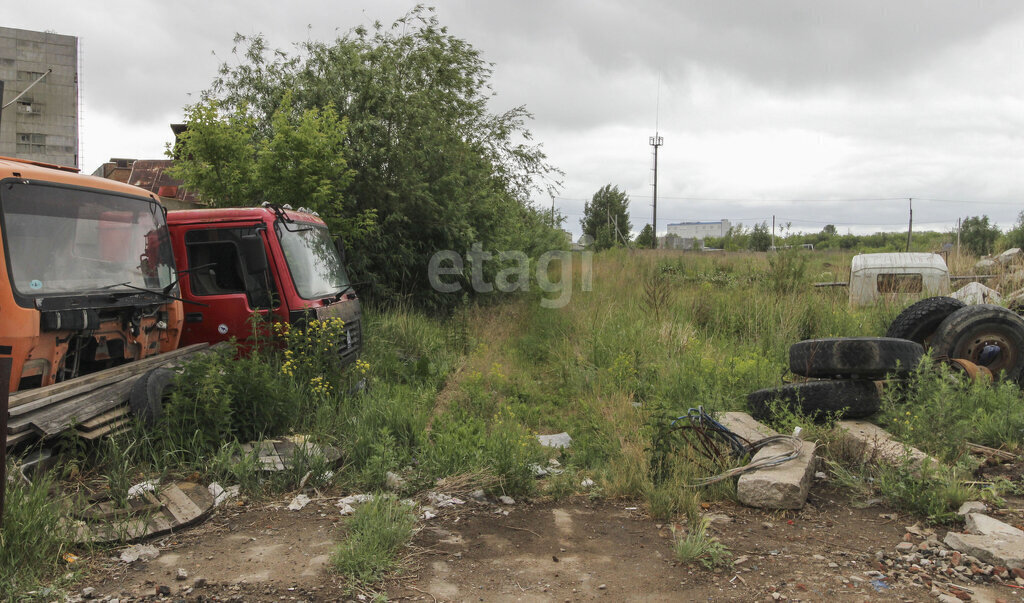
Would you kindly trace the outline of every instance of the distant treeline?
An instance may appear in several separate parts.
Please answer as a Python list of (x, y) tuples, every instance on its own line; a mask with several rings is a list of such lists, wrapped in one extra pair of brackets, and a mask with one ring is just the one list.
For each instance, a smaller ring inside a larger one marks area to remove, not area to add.
[[(880, 232), (865, 235), (839, 234), (834, 225), (826, 225), (820, 232), (812, 233), (792, 232), (786, 223), (775, 233), (774, 243), (777, 247), (810, 244), (816, 249), (836, 249), (869, 252), (894, 252), (907, 250), (908, 231)], [(1014, 247), (1024, 247), (1024, 211), (1017, 224), (1005, 233), (992, 224), (987, 216), (971, 217), (963, 220), (959, 235), (959, 241), (963, 251), (977, 255), (986, 255)], [(748, 250), (767, 251), (773, 243), (770, 228), (765, 221), (748, 229), (741, 224), (732, 227), (725, 237), (704, 239), (705, 247), (736, 251)], [(958, 234), (955, 229), (947, 232), (931, 231), (913, 231), (910, 240), (910, 251), (931, 252), (941, 251), (944, 245), (957, 246)]]

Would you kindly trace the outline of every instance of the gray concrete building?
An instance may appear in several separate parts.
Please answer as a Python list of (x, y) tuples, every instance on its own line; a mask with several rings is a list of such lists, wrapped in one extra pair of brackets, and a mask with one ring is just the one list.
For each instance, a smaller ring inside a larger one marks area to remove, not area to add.
[(47, 75), (23, 96), (3, 111), (0, 121), (0, 155), (28, 159), (67, 166), (78, 167), (79, 96), (78, 91), (78, 39), (73, 36), (0, 27), (0, 80), (4, 80), (3, 105), (8, 103), (28, 88), (42, 75)]
[(686, 222), (667, 224), (667, 235), (675, 235), (684, 239), (702, 239), (710, 237), (724, 237), (728, 232), (731, 227), (730, 221), (724, 218), (723, 220), (711, 222)]

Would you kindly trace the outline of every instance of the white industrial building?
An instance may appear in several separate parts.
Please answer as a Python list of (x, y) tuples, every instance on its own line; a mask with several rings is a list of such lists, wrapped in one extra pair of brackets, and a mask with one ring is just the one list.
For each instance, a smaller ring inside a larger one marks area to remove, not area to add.
[(720, 238), (727, 235), (731, 227), (730, 221), (726, 219), (718, 221), (681, 222), (667, 225), (667, 235), (675, 235), (683, 239), (704, 239), (710, 237)]
[(3, 112), (0, 122), (0, 155), (9, 156), (75, 167), (79, 167), (78, 146), (79, 107), (78, 86), (78, 46), (76, 37), (4, 27), (0, 27), (0, 78), (4, 83), (3, 104), (8, 103), (42, 77), (40, 81)]

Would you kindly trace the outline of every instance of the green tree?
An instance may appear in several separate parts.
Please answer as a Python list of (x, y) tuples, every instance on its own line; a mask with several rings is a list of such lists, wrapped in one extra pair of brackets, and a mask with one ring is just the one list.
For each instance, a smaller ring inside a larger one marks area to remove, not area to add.
[(766, 251), (771, 247), (772, 239), (767, 222), (763, 222), (754, 226), (752, 231), (749, 236), (749, 249), (756, 251)]
[(837, 231), (836, 227), (832, 224), (826, 224), (822, 230), (822, 234), (828, 237), (837, 235)]
[(585, 203), (584, 210), (584, 216), (581, 220), (582, 232), (594, 238), (594, 247), (598, 250), (605, 249), (617, 245), (623, 245), (629, 243), (631, 224), (628, 213), (629, 201), (628, 195), (617, 187), (607, 184), (597, 191), (590, 202)]
[(980, 217), (970, 217), (963, 220), (960, 233), (961, 243), (972, 253), (976, 255), (986, 255), (992, 253), (994, 245), (1000, 234), (999, 230), (994, 224), (990, 224), (988, 216), (984, 215)]
[[(427, 263), (436, 251), (451, 250), (464, 254), (477, 242), (486, 250), (519, 250), (535, 256), (544, 251), (564, 247), (564, 238), (550, 223), (550, 215), (530, 204), (532, 194), (556, 190), (560, 176), (525, 127), (530, 115), (523, 106), (492, 113), (491, 67), (470, 44), (449, 34), (428, 8), (417, 7), (389, 27), (376, 22), (371, 28), (357, 27), (332, 42), (308, 41), (298, 43), (294, 52), (268, 49), (263, 37), (236, 35), (235, 61), (223, 64), (211, 88), (203, 93), (221, 117), (246, 116), (247, 131), (258, 148), (268, 148), (265, 165), (282, 158), (290, 169), (282, 169), (265, 194), (280, 194), (290, 189), (332, 205), (324, 214), (332, 228), (345, 234), (354, 279), (367, 282), (359, 292), (376, 301), (412, 303), (442, 309), (458, 303), (462, 296), (435, 292), (429, 282)], [(352, 175), (339, 186), (323, 186), (325, 180), (303, 181), (314, 163), (330, 162), (325, 145), (306, 146), (302, 139), (316, 124), (303, 128), (300, 117), (311, 111), (321, 119), (332, 111), (348, 123), (338, 157), (344, 156)], [(277, 126), (282, 114), (297, 126), (295, 135), (279, 136)], [(496, 260), (484, 263), (484, 278), (491, 278), (502, 267)], [(308, 152), (317, 157), (304, 164), (300, 161)]]
[(1020, 248), (1024, 248), (1024, 210), (1018, 214), (1017, 223), (1005, 233), (1005, 247), (1009, 249), (1015, 247)]
[(646, 224), (635, 240), (636, 246), (640, 248), (653, 248), (655, 243), (654, 238), (654, 232), (652, 227), (650, 224)]
[(213, 99), (207, 99), (186, 108), (187, 129), (179, 138), (178, 158), (170, 172), (214, 207), (255, 205), (266, 201), (308, 208), (325, 213), (329, 221), (343, 205), (342, 192), (351, 181), (353, 173), (347, 166), (344, 147), (347, 123), (338, 117), (331, 106), (321, 109), (309, 109), (299, 113), (294, 110), (291, 95), (287, 93), (271, 118), (271, 128), (265, 137), (256, 136), (254, 121), (243, 105), (222, 116), (219, 110), (221, 103)]

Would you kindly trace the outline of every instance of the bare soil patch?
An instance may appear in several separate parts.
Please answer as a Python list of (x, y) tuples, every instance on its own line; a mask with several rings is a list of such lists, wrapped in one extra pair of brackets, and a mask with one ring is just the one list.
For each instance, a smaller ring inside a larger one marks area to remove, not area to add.
[[(731, 550), (733, 566), (708, 570), (698, 564), (679, 564), (672, 553), (672, 525), (648, 519), (637, 502), (581, 499), (507, 506), (469, 502), (422, 523), (403, 573), (385, 586), (389, 599), (429, 601), (664, 601), (843, 600), (932, 600), (928, 589), (886, 570), (887, 580), (878, 580), (865, 573), (879, 569), (875, 552), (894, 549), (914, 520), (881, 507), (855, 508), (844, 495), (826, 487), (817, 487), (807, 507), (799, 511), (768, 513), (727, 502), (710, 504), (705, 511), (714, 517), (712, 532)], [(202, 526), (155, 542), (162, 554), (154, 560), (126, 565), (110, 556), (93, 561), (96, 571), (85, 586), (95, 587), (96, 596), (132, 600), (174, 599), (192, 601), (329, 601), (357, 599), (329, 567), (330, 553), (345, 534), (333, 497), (317, 499), (300, 511), (287, 511), (285, 502), (262, 505), (230, 505)], [(1008, 587), (976, 588), (975, 600), (1024, 600)], [(178, 567), (184, 570), (188, 578), (177, 580)]]

